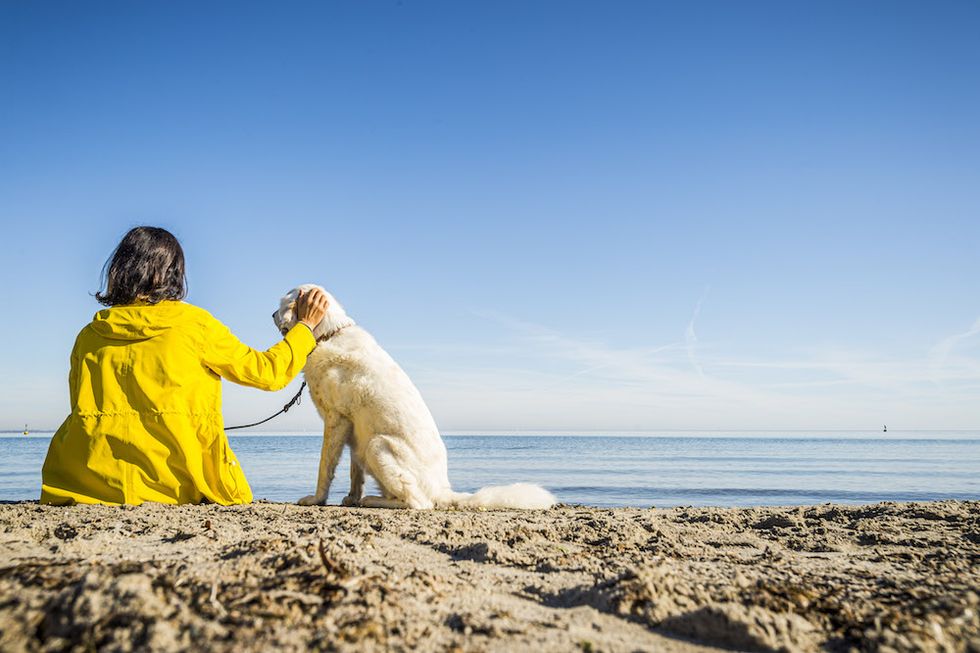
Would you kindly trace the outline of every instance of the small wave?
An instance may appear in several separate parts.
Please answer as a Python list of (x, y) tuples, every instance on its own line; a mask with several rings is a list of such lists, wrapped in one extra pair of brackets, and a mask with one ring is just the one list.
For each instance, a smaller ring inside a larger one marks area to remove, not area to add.
[(761, 505), (770, 504), (774, 501), (807, 504), (834, 502), (856, 503), (950, 500), (980, 500), (980, 493), (905, 491), (888, 492), (854, 491), (835, 489), (730, 488), (641, 487), (615, 486), (549, 486), (550, 490), (560, 498), (587, 504), (612, 498), (634, 502), (655, 504), (662, 501), (671, 504), (750, 505)]

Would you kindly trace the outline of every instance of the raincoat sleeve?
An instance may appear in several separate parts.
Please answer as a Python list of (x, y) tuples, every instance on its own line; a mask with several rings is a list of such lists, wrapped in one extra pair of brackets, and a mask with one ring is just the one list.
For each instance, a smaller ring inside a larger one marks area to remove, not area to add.
[(78, 405), (79, 393), (79, 382), (78, 382), (80, 362), (78, 352), (78, 337), (74, 343), (70, 357), (70, 364), (68, 376), (70, 408)]
[(227, 327), (216, 319), (212, 318), (205, 323), (204, 364), (215, 373), (235, 383), (272, 391), (281, 389), (294, 379), (304, 367), (307, 357), (317, 345), (311, 331), (306, 325), (299, 323), (288, 332), (281, 341), (266, 351), (255, 350), (242, 343)]

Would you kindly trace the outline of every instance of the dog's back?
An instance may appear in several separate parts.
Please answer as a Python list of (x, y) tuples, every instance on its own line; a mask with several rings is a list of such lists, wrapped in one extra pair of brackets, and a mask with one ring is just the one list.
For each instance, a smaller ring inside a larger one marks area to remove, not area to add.
[(383, 433), (410, 430), (415, 438), (424, 430), (438, 435), (436, 424), (420, 393), (405, 372), (365, 329), (354, 324), (318, 345), (307, 361), (304, 373), (318, 409), (325, 418), (324, 411), (334, 411), (354, 421), (355, 426), (371, 424), (372, 431)]

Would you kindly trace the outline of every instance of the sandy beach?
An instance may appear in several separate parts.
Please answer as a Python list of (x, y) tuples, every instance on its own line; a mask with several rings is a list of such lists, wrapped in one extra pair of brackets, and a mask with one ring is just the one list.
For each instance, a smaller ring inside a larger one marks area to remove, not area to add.
[(543, 512), (406, 512), (259, 503), (247, 506), (48, 507), (26, 502), (0, 505), (0, 651), (248, 650), (629, 651), (781, 650), (980, 651), (980, 502), (955, 502), (741, 509), (696, 508), (607, 510), (564, 506)]

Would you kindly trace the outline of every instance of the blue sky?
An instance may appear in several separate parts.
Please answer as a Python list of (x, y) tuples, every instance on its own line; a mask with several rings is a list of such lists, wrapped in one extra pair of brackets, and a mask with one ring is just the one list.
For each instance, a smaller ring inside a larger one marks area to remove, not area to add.
[[(973, 2), (695, 2), (408, 2), (242, 2), (25, 2), (0, 4), (0, 216), (3, 238), (0, 335), (9, 347), (0, 364), (0, 428), (55, 428), (68, 412), (66, 370), (74, 335), (95, 313), (100, 267), (122, 234), (134, 224), (164, 225), (181, 239), (189, 260), (190, 301), (207, 308), (252, 346), (267, 348), (278, 336), (268, 317), (282, 291), (302, 282), (321, 282), (399, 360), (419, 386), (444, 431), (642, 431), (668, 429), (980, 428), (980, 39), (980, 5)], [(265, 417), (289, 398), (225, 385), (228, 422)], [(275, 423), (278, 429), (318, 430), (318, 419), (308, 403)]]

